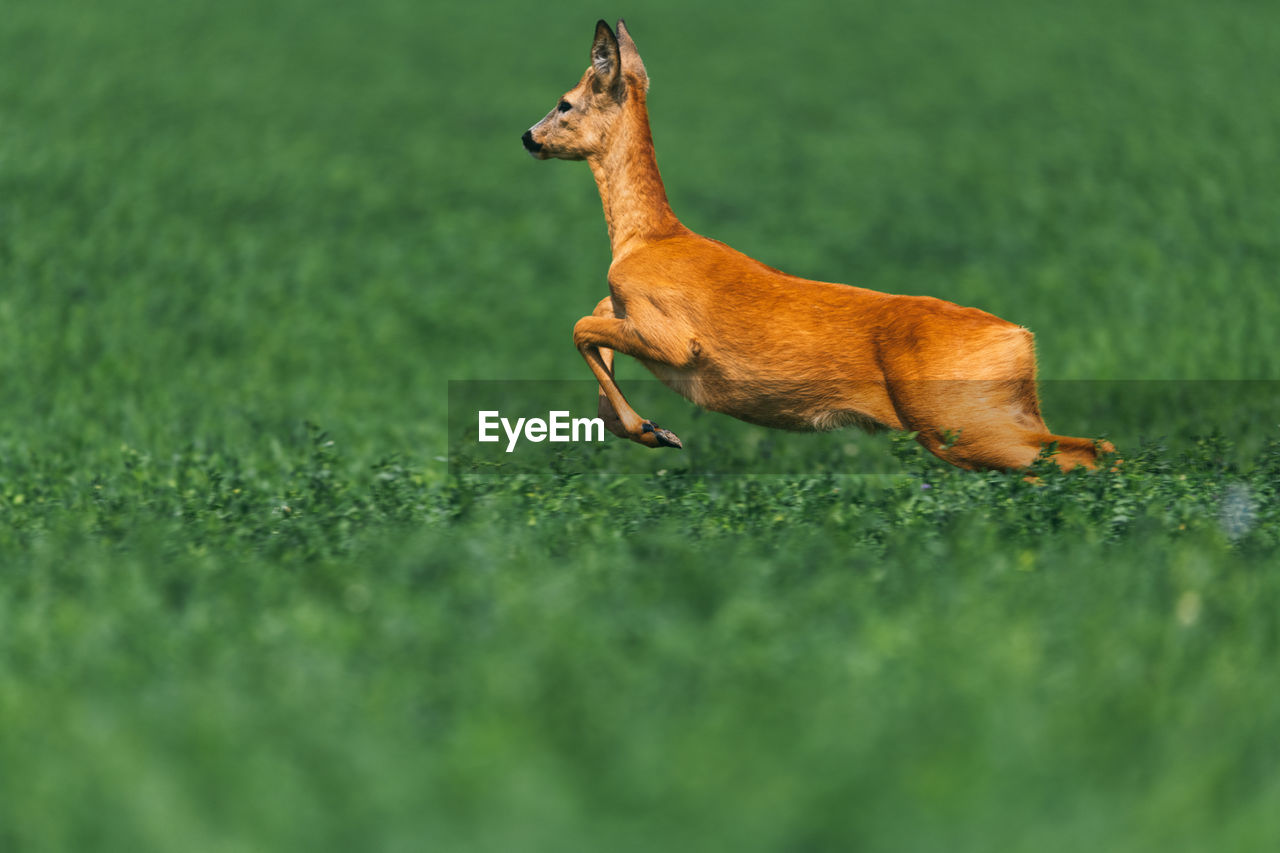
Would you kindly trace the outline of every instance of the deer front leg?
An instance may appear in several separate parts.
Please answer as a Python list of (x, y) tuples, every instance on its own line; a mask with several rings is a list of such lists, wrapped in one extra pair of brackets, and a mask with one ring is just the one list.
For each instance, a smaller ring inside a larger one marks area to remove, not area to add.
[(592, 316), (582, 318), (574, 326), (574, 342), (598, 381), (600, 394), (599, 413), (609, 430), (620, 436), (649, 447), (666, 447), (683, 448), (680, 439), (673, 433), (638, 415), (625, 399), (613, 378), (612, 366), (614, 350), (639, 358), (655, 361), (667, 361), (666, 355), (647, 343), (632, 331), (626, 322), (613, 316), (611, 299), (607, 298), (598, 304)]
[[(602, 387), (598, 385), (598, 415), (603, 421), (607, 429), (612, 433), (624, 438), (630, 438), (620, 418)], [(613, 309), (612, 296), (607, 296), (598, 303), (591, 316), (612, 319), (616, 316)], [(613, 377), (614, 351), (606, 347), (597, 347), (598, 351), (607, 372)]]

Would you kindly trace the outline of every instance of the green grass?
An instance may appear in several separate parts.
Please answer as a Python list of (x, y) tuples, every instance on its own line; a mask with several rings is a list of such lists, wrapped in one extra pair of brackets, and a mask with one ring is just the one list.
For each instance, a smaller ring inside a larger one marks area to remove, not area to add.
[(1125, 463), (1097, 474), (971, 475), (941, 466), (904, 438), (777, 434), (697, 411), (623, 360), (619, 380), (643, 413), (680, 434), (685, 453), (652, 453), (628, 444), (490, 453), (467, 439), (479, 400), (590, 413), (595, 395), (568, 331), (605, 294), (608, 247), (596, 192), (584, 165), (531, 162), (517, 139), (582, 72), (598, 7), (431, 7), (414, 3), (12, 2), (0, 17), (0, 155), (0, 850), (241, 850), (296, 849), (1263, 850), (1280, 838), (1280, 690), (1275, 685), (1280, 599), (1280, 294), (1273, 282), (1280, 256), (1280, 98), (1273, 4), (792, 3), (752, 12), (729, 4), (650, 3), (624, 12), (649, 67), (654, 135), (674, 208), (690, 226), (794, 273), (977, 305), (1037, 331), (1047, 420), (1057, 432), (1112, 437)]

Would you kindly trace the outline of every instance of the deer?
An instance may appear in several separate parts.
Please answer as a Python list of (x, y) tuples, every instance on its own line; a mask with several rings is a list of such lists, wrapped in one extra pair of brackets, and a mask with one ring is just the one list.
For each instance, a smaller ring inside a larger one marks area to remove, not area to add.
[(545, 117), (522, 134), (523, 147), (536, 159), (586, 160), (593, 174), (602, 202), (612, 252), (606, 296), (573, 327), (573, 342), (598, 382), (598, 413), (610, 433), (650, 448), (683, 448), (677, 435), (636, 413), (613, 378), (616, 352), (636, 359), (664, 384), (698, 406), (765, 427), (817, 432), (855, 425), (871, 432), (903, 430), (943, 461), (967, 470), (1020, 470), (1048, 454), (1062, 470), (1098, 467), (1100, 455), (1115, 452), (1111, 442), (1051, 434), (1040, 413), (1033, 332), (981, 310), (930, 297), (888, 294), (851, 285), (809, 280), (783, 272), (688, 228), (673, 214), (657, 164), (647, 105), (649, 76), (624, 20), (617, 21), (617, 34), (602, 20), (596, 24), (588, 68)]

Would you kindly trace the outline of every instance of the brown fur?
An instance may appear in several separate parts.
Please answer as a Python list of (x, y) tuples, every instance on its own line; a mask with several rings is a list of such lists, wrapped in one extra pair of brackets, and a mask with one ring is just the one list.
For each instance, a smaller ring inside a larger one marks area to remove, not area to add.
[(601, 193), (613, 254), (608, 279), (611, 293), (574, 326), (573, 340), (600, 383), (600, 413), (613, 433), (651, 447), (682, 445), (676, 436), (637, 415), (612, 379), (614, 351), (635, 357), (667, 385), (699, 405), (760, 425), (793, 430), (825, 430), (848, 425), (916, 431), (919, 442), (942, 459), (964, 468), (1022, 469), (1053, 442), (1060, 467), (1095, 466), (1099, 451), (1112, 452), (1110, 443), (1050, 434), (1039, 412), (1033, 339), (1030, 331), (982, 311), (933, 298), (891, 295), (852, 286), (806, 280), (783, 273), (685, 227), (671, 211), (655, 159), (646, 106), (648, 75), (623, 22), (619, 21), (617, 36), (600, 20), (592, 45), (592, 65), (556, 108), (525, 134), (525, 144), (536, 158), (586, 159)]

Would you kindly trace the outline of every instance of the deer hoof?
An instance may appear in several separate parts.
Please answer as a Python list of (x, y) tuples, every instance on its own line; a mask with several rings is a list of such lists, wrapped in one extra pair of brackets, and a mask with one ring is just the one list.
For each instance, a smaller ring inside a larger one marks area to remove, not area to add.
[(673, 433), (647, 420), (642, 423), (642, 433), (652, 437), (654, 441), (650, 446), (657, 447), (671, 447), (682, 450), (682, 441)]

